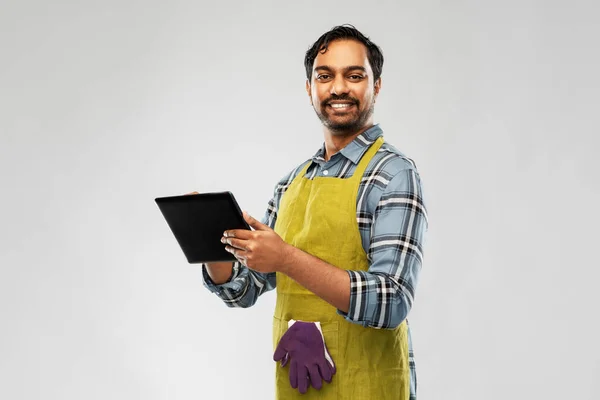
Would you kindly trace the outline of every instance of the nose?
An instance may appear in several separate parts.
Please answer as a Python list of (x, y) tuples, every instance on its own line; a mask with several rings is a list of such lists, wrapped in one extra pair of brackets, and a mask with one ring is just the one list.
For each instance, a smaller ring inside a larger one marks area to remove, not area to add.
[(349, 92), (349, 88), (346, 81), (343, 76), (338, 76), (332, 81), (330, 89), (330, 94), (341, 95), (339, 94), (347, 93)]

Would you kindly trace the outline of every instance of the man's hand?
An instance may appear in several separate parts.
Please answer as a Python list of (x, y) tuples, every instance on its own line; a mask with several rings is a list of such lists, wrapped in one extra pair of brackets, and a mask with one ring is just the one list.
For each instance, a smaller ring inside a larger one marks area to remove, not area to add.
[(243, 217), (253, 230), (238, 229), (236, 230), (229, 230), (225, 232), (221, 242), (227, 245), (225, 249), (236, 257), (241, 263), (249, 268), (262, 273), (276, 272), (282, 268), (292, 248), (289, 244), (285, 243), (277, 233), (267, 225), (263, 224), (244, 212)]

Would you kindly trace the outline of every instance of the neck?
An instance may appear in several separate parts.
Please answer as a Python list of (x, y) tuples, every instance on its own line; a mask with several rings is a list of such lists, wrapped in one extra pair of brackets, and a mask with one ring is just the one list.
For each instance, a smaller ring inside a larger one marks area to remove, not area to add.
[(373, 124), (367, 124), (361, 128), (357, 131), (351, 132), (346, 132), (332, 131), (328, 128), (324, 128), (325, 156), (325, 160), (327, 161), (335, 154), (341, 150), (355, 139), (359, 135), (367, 130), (373, 126)]

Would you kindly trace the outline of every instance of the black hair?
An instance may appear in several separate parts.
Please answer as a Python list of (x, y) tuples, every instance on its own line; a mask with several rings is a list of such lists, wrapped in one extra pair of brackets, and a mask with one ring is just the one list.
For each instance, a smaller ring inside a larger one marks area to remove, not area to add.
[(375, 81), (381, 76), (384, 58), (381, 49), (353, 26), (349, 24), (344, 24), (333, 28), (329, 31), (325, 33), (307, 50), (304, 61), (307, 79), (310, 81), (312, 76), (312, 71), (314, 62), (319, 52), (323, 53), (327, 50), (328, 46), (332, 41), (345, 39), (358, 41), (366, 46), (367, 50), (367, 57), (373, 72)]

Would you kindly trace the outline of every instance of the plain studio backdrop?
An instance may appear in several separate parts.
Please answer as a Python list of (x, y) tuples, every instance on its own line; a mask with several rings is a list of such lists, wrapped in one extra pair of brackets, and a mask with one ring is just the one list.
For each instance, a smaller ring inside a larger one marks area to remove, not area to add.
[(244, 209), (260, 219), (278, 179), (316, 151), (324, 141), (321, 127), (304, 90), (303, 52), (324, 32), (337, 24), (352, 23), (384, 49), (383, 87), (374, 112), (387, 140), (415, 161), (422, 176), (430, 224), (425, 246), (425, 258), (414, 307), (410, 315), (417, 363), (420, 400), (559, 399), (600, 399), (598, 231), (600, 199), (598, 150), (600, 72), (598, 6), (592, 1), (512, 1), (250, 2), (46, 1), (3, 1), (0, 10), (0, 170), (1, 177), (0, 216), (0, 399), (270, 399), (274, 398), (271, 326), (275, 292), (266, 293), (251, 309), (230, 309), (203, 287), (200, 266), (187, 264), (153, 198), (191, 192), (232, 191)]

